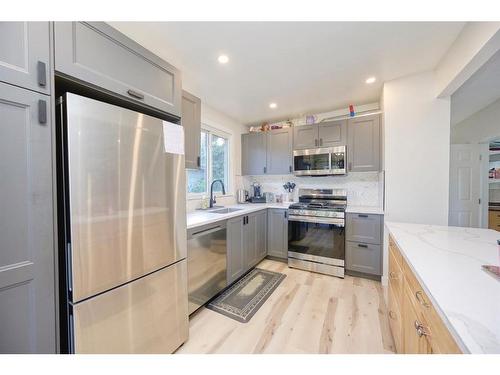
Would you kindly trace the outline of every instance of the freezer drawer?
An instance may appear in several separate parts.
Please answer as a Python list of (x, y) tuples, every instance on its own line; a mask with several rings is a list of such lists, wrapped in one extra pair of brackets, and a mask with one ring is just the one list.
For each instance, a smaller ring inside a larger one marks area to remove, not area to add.
[(71, 246), (68, 256), (70, 286), (74, 303), (128, 282), (186, 257), (186, 227), (185, 184), (184, 156), (165, 152), (162, 120), (102, 102), (69, 93), (64, 95), (63, 122), (67, 154), (66, 179), (69, 241)]
[(186, 273), (186, 259), (162, 269), (130, 283), (74, 305), (73, 310), (74, 332), (74, 353), (172, 353), (188, 338), (187, 286)]

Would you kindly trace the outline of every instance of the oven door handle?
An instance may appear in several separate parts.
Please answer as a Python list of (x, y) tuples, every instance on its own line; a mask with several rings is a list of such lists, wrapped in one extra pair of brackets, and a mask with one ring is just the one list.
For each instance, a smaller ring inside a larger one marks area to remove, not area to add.
[(288, 221), (292, 221), (303, 222), (311, 223), (330, 224), (339, 227), (343, 227), (345, 226), (344, 221), (344, 219), (334, 218), (329, 218), (311, 217), (292, 215), (288, 215)]

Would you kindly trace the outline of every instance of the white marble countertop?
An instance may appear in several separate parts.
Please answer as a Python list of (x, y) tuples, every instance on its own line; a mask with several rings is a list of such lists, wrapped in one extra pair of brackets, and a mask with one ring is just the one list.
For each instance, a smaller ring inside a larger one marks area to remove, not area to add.
[(410, 266), (441, 317), (463, 351), (473, 353), (500, 353), (500, 281), (481, 269), (481, 265), (488, 264), (499, 265), (500, 261), (496, 240), (500, 238), (500, 233), (489, 229), (466, 228), (386, 222), (386, 226), (401, 250), (403, 256)]
[[(226, 214), (221, 214), (211, 213), (210, 211), (202, 210), (198, 210), (187, 213), (187, 229), (189, 229), (203, 225), (243, 215), (265, 209), (272, 208), (286, 209), (295, 202), (285, 202), (283, 203), (250, 203), (224, 206), (223, 208), (238, 208), (240, 210)], [(374, 206), (356, 206), (348, 205), (345, 212), (352, 213), (377, 214), (385, 214), (382, 208)]]
[(347, 213), (351, 213), (372, 214), (376, 214), (383, 215), (384, 211), (382, 207), (374, 206), (361, 206), (349, 205), (349, 203), (346, 210)]
[(222, 208), (236, 208), (240, 210), (225, 214), (218, 214), (203, 210), (196, 210), (187, 214), (187, 229), (195, 228), (202, 225), (209, 224), (222, 220), (226, 220), (235, 217), (270, 208), (274, 208), (287, 209), (294, 202), (285, 202), (283, 203), (251, 203), (232, 205), (225, 206)]

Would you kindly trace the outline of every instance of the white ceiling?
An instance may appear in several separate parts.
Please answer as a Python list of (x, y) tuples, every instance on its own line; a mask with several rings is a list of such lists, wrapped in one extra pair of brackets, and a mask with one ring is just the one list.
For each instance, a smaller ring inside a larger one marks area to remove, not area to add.
[(457, 124), (486, 107), (500, 98), (500, 51), (498, 51), (453, 94), (451, 98), (451, 122), (452, 126)]
[[(110, 22), (111, 25), (182, 70), (183, 74), (183, 88), (198, 96), (206, 103), (245, 124), (271, 119), (278, 119), (340, 108), (351, 104), (363, 104), (379, 100), (383, 82), (410, 74), (435, 68), (464, 25), (459, 22), (394, 23), (390, 22), (250, 22), (246, 23), (230, 22)], [(222, 53), (228, 54), (230, 62), (221, 66), (216, 59)], [(377, 83), (370, 85), (365, 84), (365, 79), (371, 76), (377, 77)], [(273, 110), (268, 107), (270, 102), (276, 102), (279, 106)]]

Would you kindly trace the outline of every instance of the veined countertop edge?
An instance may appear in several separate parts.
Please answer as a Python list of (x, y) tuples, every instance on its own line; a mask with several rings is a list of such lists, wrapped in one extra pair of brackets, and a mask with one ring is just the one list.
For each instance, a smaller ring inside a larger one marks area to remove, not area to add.
[[(424, 290), (429, 297), (438, 314), (461, 350), (465, 353), (488, 354), (484, 350), (479, 352), (475, 350), (471, 350), (471, 345), (473, 344), (477, 347), (481, 348), (481, 345), (475, 340), (469, 346), (465, 341), (454, 325), (450, 320), (422, 277), (419, 272), (415, 269), (414, 265), (407, 255), (403, 246), (398, 241), (397, 236), (391, 228), (405, 230), (402, 228), (393, 228), (399, 225), (406, 225), (417, 226), (419, 224), (415, 224), (394, 222), (386, 222), (385, 225), (394, 240), (406, 262)], [(463, 229), (465, 230), (470, 229), (478, 229), (476, 228), (465, 228), (420, 224), (420, 225), (421, 227), (436, 228), (453, 228), (454, 230)], [(489, 229), (481, 229), (487, 231)], [(492, 229), (491, 232), (495, 232)], [(485, 271), (479, 270), (483, 272)]]

